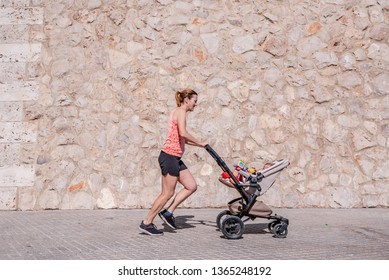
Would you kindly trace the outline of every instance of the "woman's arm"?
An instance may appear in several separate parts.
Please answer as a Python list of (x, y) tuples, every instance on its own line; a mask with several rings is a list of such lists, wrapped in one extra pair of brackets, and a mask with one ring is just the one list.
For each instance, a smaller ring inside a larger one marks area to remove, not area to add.
[(198, 144), (195, 142), (193, 142), (189, 140), (185, 140), (185, 143), (191, 145), (196, 146), (203, 147), (207, 144)]
[(186, 126), (186, 113), (185, 111), (181, 109), (177, 109), (176, 113), (178, 126), (179, 134), (179, 135), (185, 139), (185, 141), (187, 144), (201, 147), (203, 147), (208, 143), (202, 142), (193, 136), (187, 131)]

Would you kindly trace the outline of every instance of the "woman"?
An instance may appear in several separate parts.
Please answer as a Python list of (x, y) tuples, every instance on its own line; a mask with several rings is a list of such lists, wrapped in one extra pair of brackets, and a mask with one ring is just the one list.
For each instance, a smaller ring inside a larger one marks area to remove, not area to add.
[[(139, 226), (141, 232), (151, 235), (163, 235), (163, 232), (157, 229), (153, 223), (154, 218), (158, 214), (163, 221), (173, 229), (176, 229), (175, 221), (173, 213), (177, 206), (197, 190), (197, 186), (196, 181), (181, 159), (185, 149), (185, 144), (188, 144), (201, 147), (204, 147), (208, 144), (197, 139), (188, 132), (186, 126), (186, 120), (187, 112), (193, 111), (197, 103), (198, 95), (193, 89), (186, 89), (185, 90), (176, 92), (176, 99), (177, 107), (171, 112), (169, 120), (168, 135), (158, 159), (162, 174), (162, 191), (154, 202), (146, 217)], [(184, 188), (177, 193), (169, 207), (163, 210), (162, 209), (168, 201), (174, 195), (177, 182), (180, 182)]]

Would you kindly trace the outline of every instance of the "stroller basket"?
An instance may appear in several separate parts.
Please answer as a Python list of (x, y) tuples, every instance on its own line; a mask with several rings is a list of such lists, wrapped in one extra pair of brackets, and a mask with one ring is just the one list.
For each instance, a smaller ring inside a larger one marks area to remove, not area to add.
[[(266, 204), (261, 201), (256, 200), (250, 210), (249, 215), (255, 217), (261, 217), (266, 218), (270, 217), (273, 212)], [(236, 215), (240, 213), (243, 209), (243, 202), (242, 198), (238, 198), (229, 202), (228, 205), (229, 210), (231, 213)]]

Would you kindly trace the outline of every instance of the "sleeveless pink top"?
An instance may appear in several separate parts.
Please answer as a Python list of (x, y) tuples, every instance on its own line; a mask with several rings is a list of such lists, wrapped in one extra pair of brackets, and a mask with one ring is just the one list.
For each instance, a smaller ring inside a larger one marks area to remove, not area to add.
[(173, 115), (173, 111), (170, 116), (170, 118), (168, 128), (168, 134), (165, 142), (162, 149), (165, 153), (175, 156), (180, 157), (182, 156), (185, 150), (185, 139), (179, 135), (178, 125), (178, 121), (173, 121), (172, 117)]

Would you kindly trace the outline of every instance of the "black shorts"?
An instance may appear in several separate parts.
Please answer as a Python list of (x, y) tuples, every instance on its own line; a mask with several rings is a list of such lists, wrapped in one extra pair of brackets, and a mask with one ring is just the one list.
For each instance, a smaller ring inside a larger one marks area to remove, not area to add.
[(181, 159), (180, 157), (174, 156), (161, 151), (160, 155), (159, 156), (158, 161), (160, 165), (161, 171), (163, 176), (169, 174), (173, 176), (178, 177), (180, 171), (187, 169), (187, 167)]

